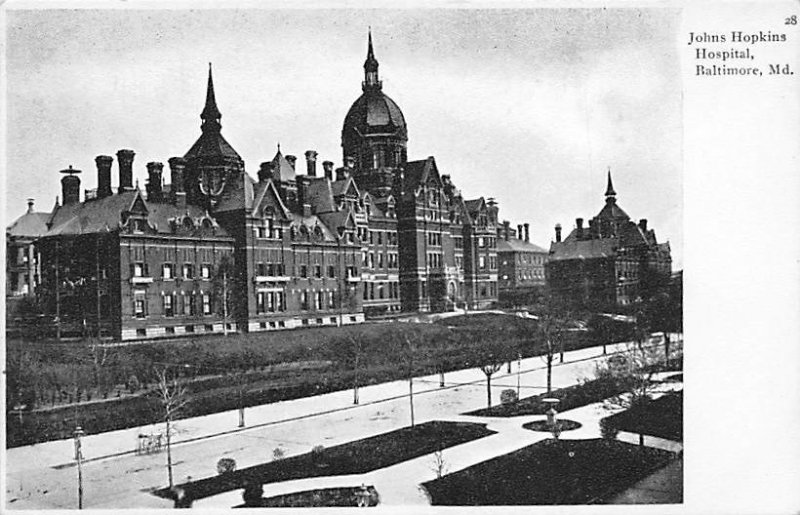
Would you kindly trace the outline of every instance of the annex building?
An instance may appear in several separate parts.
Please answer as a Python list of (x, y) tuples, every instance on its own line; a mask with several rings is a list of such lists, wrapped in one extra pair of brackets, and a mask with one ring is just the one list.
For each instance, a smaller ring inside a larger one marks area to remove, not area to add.
[(82, 192), (79, 169), (63, 169), (61, 200), (45, 218), (43, 231), (35, 242), (40, 269), (37, 295), (42, 309), (57, 322), (58, 331), (102, 334), (123, 340), (233, 330), (254, 331), (363, 322), (366, 316), (405, 312), (484, 308), (498, 301), (497, 245), (498, 206), (481, 198), (465, 199), (447, 174), (441, 174), (433, 157), (408, 161), (408, 127), (400, 107), (383, 92), (370, 34), (362, 92), (345, 117), (341, 133), (342, 161), (338, 168), (331, 160), (320, 161), (315, 150), (304, 151), (304, 162), (278, 148), (272, 158), (260, 164), (255, 178), (246, 172), (243, 160), (224, 136), (210, 68), (200, 136), (183, 156), (167, 159), (168, 175), (162, 162), (146, 163), (147, 180), (144, 192), (134, 185), (134, 151), (125, 149), (116, 152), (117, 186), (112, 188), (113, 155), (96, 156), (97, 188)]
[(671, 259), (669, 243), (658, 243), (654, 229), (648, 228), (647, 219), (640, 219), (638, 223), (632, 221), (626, 212), (619, 207), (609, 170), (604, 206), (596, 216), (588, 221), (588, 227), (584, 226), (582, 218), (576, 218), (576, 226), (562, 242), (560, 225), (555, 225), (555, 241), (551, 245), (546, 267), (547, 283), (549, 291), (566, 303), (577, 307), (599, 309), (627, 306), (648, 298), (669, 283), (671, 275)]

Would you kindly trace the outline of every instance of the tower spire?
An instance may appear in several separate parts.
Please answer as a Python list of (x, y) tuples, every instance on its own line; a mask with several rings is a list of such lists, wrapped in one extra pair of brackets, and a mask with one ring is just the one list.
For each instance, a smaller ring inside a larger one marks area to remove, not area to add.
[(605, 193), (606, 198), (607, 200), (611, 198), (612, 199), (616, 196), (616, 192), (614, 190), (610, 171), (610, 167), (609, 166), (607, 177), (607, 189)]
[(379, 63), (375, 57), (374, 52), (371, 34), (371, 26), (368, 32), (368, 47), (367, 56), (364, 64), (365, 78), (361, 88), (365, 91), (369, 90), (380, 90), (383, 83), (379, 80), (378, 71)]
[(201, 118), (203, 121), (202, 128), (211, 127), (216, 127), (217, 129), (221, 127), (220, 121), (221, 115), (216, 104), (212, 74), (212, 65), (209, 61), (209, 67), (206, 102), (205, 106), (201, 114)]

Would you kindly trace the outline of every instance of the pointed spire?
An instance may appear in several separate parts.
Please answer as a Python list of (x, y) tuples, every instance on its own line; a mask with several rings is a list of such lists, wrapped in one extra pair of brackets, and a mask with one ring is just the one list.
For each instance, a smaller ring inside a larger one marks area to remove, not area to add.
[(205, 106), (201, 114), (201, 118), (203, 121), (203, 128), (210, 122), (214, 123), (218, 128), (220, 125), (221, 114), (218, 109), (216, 104), (212, 74), (212, 64), (209, 62), (209, 69), (206, 101)]
[(607, 181), (607, 189), (605, 195), (607, 198), (613, 198), (616, 194), (613, 187), (610, 170), (610, 166), (608, 170)]
[(362, 89), (367, 90), (367, 89), (380, 90), (382, 84), (378, 77), (378, 71), (379, 63), (375, 57), (374, 52), (371, 34), (371, 26), (368, 32), (368, 46), (367, 57), (364, 64), (365, 75), (365, 79), (362, 85)]

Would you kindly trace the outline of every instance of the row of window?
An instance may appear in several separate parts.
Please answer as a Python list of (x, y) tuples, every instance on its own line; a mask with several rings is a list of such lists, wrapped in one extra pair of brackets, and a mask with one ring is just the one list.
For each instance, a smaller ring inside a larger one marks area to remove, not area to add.
[(443, 267), (443, 256), (441, 253), (437, 253), (429, 252), (427, 255), (426, 261), (427, 267), (432, 268), (439, 268)]
[(391, 246), (398, 246), (398, 237), (397, 232), (393, 231), (370, 230), (362, 227), (357, 230), (357, 235), (362, 243), (367, 242), (372, 245), (373, 244), (381, 245), (385, 244)]
[(379, 268), (377, 269), (390, 268), (398, 268), (399, 264), (399, 259), (398, 254), (394, 252), (390, 252), (386, 254), (378, 252), (376, 261), (376, 253), (370, 252), (362, 251), (362, 266), (371, 269)]
[(399, 282), (371, 282), (369, 283), (365, 283), (363, 293), (363, 300), (388, 299), (399, 299)]
[[(135, 262), (130, 265), (131, 269), (131, 277), (150, 277), (150, 272), (148, 263), (144, 262)], [(181, 268), (181, 277), (185, 279), (194, 279), (198, 277), (197, 274), (196, 265), (192, 263), (184, 263)], [(176, 266), (172, 263), (163, 263), (161, 267), (161, 279), (172, 279), (176, 278)], [(211, 279), (212, 273), (212, 264), (201, 264), (198, 278), (207, 279)]]
[[(497, 270), (497, 258), (494, 254), (489, 257), (489, 270)], [(486, 270), (486, 256), (480, 255), (479, 258), (478, 268), (481, 270)]]
[(496, 248), (497, 238), (495, 237), (478, 237), (478, 248)]
[(257, 314), (281, 312), (286, 310), (285, 299), (285, 294), (280, 291), (270, 291), (266, 292), (256, 292), (256, 312)]
[[(188, 292), (181, 293), (170, 293), (162, 295), (162, 314), (166, 317), (172, 317), (178, 315), (183, 315), (192, 316), (200, 314), (206, 316), (212, 314), (212, 306), (210, 294), (206, 293), (195, 294)], [(149, 300), (147, 294), (143, 292), (135, 292), (133, 300), (133, 315), (137, 318), (144, 318), (149, 315)]]
[(442, 233), (430, 232), (427, 235), (427, 241), (428, 245), (435, 246), (442, 246)]

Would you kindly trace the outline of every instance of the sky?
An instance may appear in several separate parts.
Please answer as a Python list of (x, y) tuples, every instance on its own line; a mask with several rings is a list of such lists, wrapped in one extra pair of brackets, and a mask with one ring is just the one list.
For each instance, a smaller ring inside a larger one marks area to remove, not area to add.
[[(127, 148), (135, 150), (134, 176), (144, 188), (147, 163), (184, 155), (198, 137), (209, 61), (213, 63), (216, 98), (222, 117), (223, 135), (244, 159), (247, 171), (255, 177), (259, 163), (273, 158), (278, 142), (284, 154), (303, 155), (309, 148), (319, 152), (319, 159), (341, 163), (340, 135), (345, 113), (361, 92), (368, 26), (372, 31), (384, 92), (399, 104), (407, 121), (409, 161), (434, 156), (441, 174), (449, 174), (466, 198), (497, 198), (501, 217), (515, 225), (530, 222), (532, 242), (548, 248), (558, 222), (568, 231), (579, 217), (589, 219), (603, 208), (607, 169), (611, 170), (619, 205), (634, 219), (646, 218), (660, 240), (671, 242), (674, 269), (682, 269), (682, 106), (680, 65), (677, 53), (680, 11), (673, 9), (594, 9), (389, 9), (15, 10), (7, 11), (7, 134), (6, 217), (10, 222), (25, 211), (25, 198), (36, 199), (36, 210), (49, 211), (60, 192), (60, 171), (70, 165), (82, 171), (82, 188), (96, 188), (95, 156)], [(115, 163), (112, 184), (117, 184)]]

